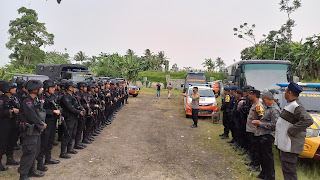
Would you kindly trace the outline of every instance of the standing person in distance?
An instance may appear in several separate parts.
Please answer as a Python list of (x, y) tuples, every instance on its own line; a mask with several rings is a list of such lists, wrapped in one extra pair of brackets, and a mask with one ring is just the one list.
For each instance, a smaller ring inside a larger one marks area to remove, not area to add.
[(168, 95), (168, 99), (170, 99), (172, 87), (171, 83), (169, 83), (168, 87), (167, 85)]
[(193, 93), (191, 95), (192, 103), (191, 101), (192, 114), (192, 118), (194, 122), (194, 124), (190, 127), (193, 128), (197, 128), (198, 120), (199, 104), (199, 99), (200, 97), (198, 91), (198, 87), (194, 87), (193, 89)]
[(161, 85), (160, 82), (157, 82), (157, 86), (156, 84), (157, 90), (157, 98), (161, 99), (160, 98)]
[(47, 124), (43, 122), (37, 113), (35, 103), (35, 98), (42, 93), (43, 89), (42, 90), (43, 83), (37, 80), (29, 80), (26, 85), (26, 89), (28, 90), (29, 94), (21, 103), (21, 111), (18, 113), (21, 113), (21, 118), (22, 122), (26, 124), (28, 123), (30, 126), (21, 134), (23, 142), (22, 147), (22, 151), (23, 153), (21, 158), (20, 165), (18, 171), (20, 175), (20, 180), (29, 180), (29, 177), (43, 177), (44, 173), (35, 169), (35, 158), (39, 155), (40, 151), (40, 144), (41, 146), (40, 136), (41, 132), (47, 127)]
[(278, 119), (276, 124), (275, 139), (275, 144), (280, 150), (280, 158), (282, 166), (283, 175), (285, 180), (297, 180), (297, 169), (296, 169), (298, 157), (303, 151), (306, 135), (306, 128), (313, 124), (313, 120), (311, 116), (307, 112), (299, 99), (299, 95), (303, 90), (298, 84), (291, 82), (285, 90), (285, 99), (289, 102), (283, 109)]

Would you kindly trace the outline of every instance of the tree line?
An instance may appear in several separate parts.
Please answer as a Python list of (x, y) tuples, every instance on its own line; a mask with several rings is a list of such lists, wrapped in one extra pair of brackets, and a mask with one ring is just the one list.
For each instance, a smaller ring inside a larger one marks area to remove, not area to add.
[(255, 24), (250, 25), (247, 23), (243, 23), (238, 27), (233, 29), (234, 31), (234, 35), (251, 43), (252, 45), (246, 48), (241, 51), (241, 59), (244, 60), (258, 59), (279, 60), (289, 60), (293, 63), (293, 67), (301, 70), (302, 79), (309, 80), (318, 79), (320, 72), (320, 34), (312, 35), (302, 40), (298, 41), (292, 41), (293, 29), (296, 25), (295, 21), (291, 18), (292, 13), (296, 12), (302, 5), (300, 0), (280, 0), (279, 4), (280, 6), (280, 11), (285, 13), (288, 19), (279, 29), (275, 30), (271, 30), (267, 35), (263, 35), (263, 38), (258, 42), (254, 30), (256, 28)]

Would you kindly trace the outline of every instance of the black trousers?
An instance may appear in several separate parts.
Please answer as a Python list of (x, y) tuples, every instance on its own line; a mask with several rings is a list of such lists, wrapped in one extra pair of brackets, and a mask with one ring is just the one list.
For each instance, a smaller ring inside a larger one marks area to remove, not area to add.
[(258, 150), (260, 158), (260, 162), (262, 169), (261, 174), (264, 175), (264, 180), (275, 180), (275, 174), (274, 161), (274, 157), (272, 149), (274, 138), (272, 135), (268, 134), (266, 135), (258, 136)]
[(67, 126), (68, 132), (69, 133), (64, 132), (63, 141), (62, 139), (61, 146), (61, 152), (64, 153), (66, 152), (66, 147), (68, 151), (72, 149), (73, 140), (75, 137), (77, 129), (78, 119), (75, 117), (65, 117), (65, 121)]
[(229, 113), (225, 112), (223, 112), (223, 119), (224, 133), (225, 136), (229, 136), (230, 126), (230, 118)]
[(51, 157), (51, 150), (52, 150), (55, 137), (56, 129), (56, 124), (57, 120), (53, 119), (48, 119), (47, 121), (46, 119), (47, 127), (42, 133), (41, 136), (41, 146), (39, 155), (37, 158), (38, 161), (43, 161), (43, 155), (48, 161)]
[(300, 155), (292, 153), (284, 152), (280, 150), (280, 158), (282, 166), (283, 176), (284, 176), (284, 180), (297, 180), (297, 171), (296, 166), (297, 168), (298, 156)]
[(87, 118), (81, 117), (78, 122), (77, 129), (75, 137), (75, 145), (79, 145), (81, 143), (85, 127)]
[(93, 116), (89, 116), (89, 118), (88, 116), (85, 123), (85, 127), (83, 135), (83, 140), (87, 140), (92, 134), (93, 120)]
[(247, 151), (249, 150), (248, 147), (246, 139), (246, 124), (242, 122), (240, 124), (240, 128), (238, 134), (239, 135), (238, 140), (239, 146), (243, 148)]
[(192, 109), (192, 118), (195, 126), (196, 125), (197, 127), (198, 121), (198, 115), (199, 109)]
[(258, 137), (254, 136), (254, 133), (248, 132), (247, 134), (249, 142), (248, 141), (249, 145), (249, 150), (252, 163), (253, 166), (260, 166), (260, 160), (258, 147), (259, 147), (258, 141)]
[(30, 170), (34, 169), (35, 165), (35, 161), (36, 157), (38, 157), (40, 151), (41, 141), (40, 135), (36, 136), (22, 136), (23, 139), (22, 150), (23, 153), (20, 162), (20, 167), (18, 168), (18, 172), (23, 175), (27, 175), (28, 174)]

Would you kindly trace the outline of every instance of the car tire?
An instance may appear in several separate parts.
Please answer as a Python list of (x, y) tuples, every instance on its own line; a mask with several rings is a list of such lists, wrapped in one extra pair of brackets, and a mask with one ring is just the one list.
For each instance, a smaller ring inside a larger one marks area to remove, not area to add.
[(138, 95), (139, 94), (134, 94), (133, 97), (137, 97)]

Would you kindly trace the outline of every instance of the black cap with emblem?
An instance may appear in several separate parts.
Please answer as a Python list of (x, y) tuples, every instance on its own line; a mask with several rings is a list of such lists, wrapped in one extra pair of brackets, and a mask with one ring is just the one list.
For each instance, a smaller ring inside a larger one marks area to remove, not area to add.
[(259, 90), (253, 89), (251, 90), (249, 90), (249, 94), (252, 94), (257, 95), (255, 96), (259, 98), (261, 93)]
[(41, 81), (37, 80), (29, 80), (26, 84), (26, 88), (28, 91), (37, 90), (43, 87), (43, 83)]

